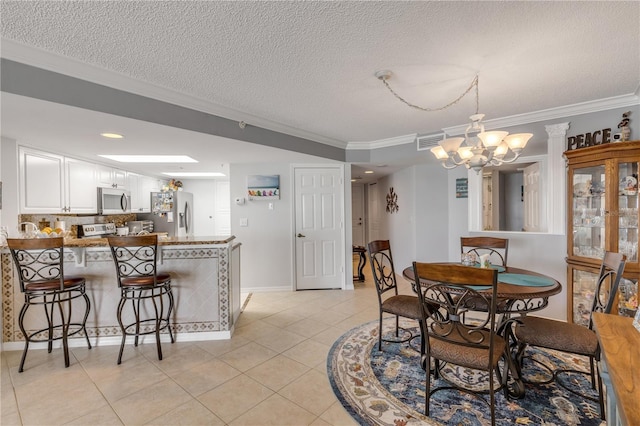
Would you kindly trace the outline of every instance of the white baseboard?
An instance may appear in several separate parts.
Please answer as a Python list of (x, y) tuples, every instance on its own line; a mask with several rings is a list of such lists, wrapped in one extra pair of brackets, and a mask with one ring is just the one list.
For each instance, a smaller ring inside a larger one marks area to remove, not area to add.
[(242, 286), (241, 291), (243, 293), (250, 293), (273, 292), (290, 292), (295, 290), (290, 286), (268, 287), (248, 287)]
[[(210, 341), (215, 340), (230, 340), (234, 330), (229, 331), (223, 331), (192, 333), (182, 333), (174, 334), (175, 342), (181, 342)], [(121, 341), (121, 336), (110, 336), (106, 337), (94, 337), (89, 339), (92, 346), (107, 346), (120, 345)], [(24, 341), (16, 341), (14, 342), (4, 342), (2, 346), (2, 351), (15, 351), (24, 349)], [(82, 337), (78, 338), (73, 338), (68, 340), (69, 348), (86, 347), (86, 339)], [(155, 335), (145, 335), (139, 337), (139, 343), (144, 344), (155, 344)], [(39, 342), (29, 344), (29, 349), (47, 349), (47, 342)], [(170, 342), (170, 338), (168, 334), (163, 333), (161, 336), (161, 342), (166, 343)], [(53, 342), (53, 348), (62, 348), (62, 342), (58, 340)], [(131, 336), (127, 338), (126, 344), (133, 344), (134, 338)]]

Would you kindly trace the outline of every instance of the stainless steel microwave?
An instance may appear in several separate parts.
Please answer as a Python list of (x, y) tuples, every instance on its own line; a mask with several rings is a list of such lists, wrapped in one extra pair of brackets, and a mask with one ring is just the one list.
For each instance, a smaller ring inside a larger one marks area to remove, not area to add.
[(122, 189), (104, 188), (98, 188), (98, 214), (106, 215), (111, 214), (117, 214), (130, 213), (131, 209), (131, 202), (130, 191)]

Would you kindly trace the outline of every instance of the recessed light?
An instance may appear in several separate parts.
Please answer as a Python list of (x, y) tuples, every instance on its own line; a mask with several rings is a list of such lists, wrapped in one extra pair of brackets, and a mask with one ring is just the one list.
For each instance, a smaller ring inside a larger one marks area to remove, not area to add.
[(124, 138), (124, 136), (120, 134), (115, 133), (111, 133), (105, 132), (106, 133), (101, 133), (100, 135), (106, 138), (115, 139), (120, 139)]
[(115, 161), (130, 163), (197, 163), (198, 161), (188, 156), (182, 155), (98, 155), (101, 157)]
[(371, 170), (368, 170), (363, 172), (366, 174), (372, 174), (375, 172)]
[(222, 177), (226, 176), (225, 174), (218, 172), (163, 172), (162, 174), (172, 177)]

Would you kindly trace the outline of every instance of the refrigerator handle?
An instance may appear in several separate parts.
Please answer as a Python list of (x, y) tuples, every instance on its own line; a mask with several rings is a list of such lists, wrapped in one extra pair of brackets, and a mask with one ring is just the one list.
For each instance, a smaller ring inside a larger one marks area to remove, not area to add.
[(190, 214), (189, 203), (187, 202), (185, 202), (185, 207), (184, 211), (185, 219), (185, 230), (187, 235), (189, 235), (190, 227)]

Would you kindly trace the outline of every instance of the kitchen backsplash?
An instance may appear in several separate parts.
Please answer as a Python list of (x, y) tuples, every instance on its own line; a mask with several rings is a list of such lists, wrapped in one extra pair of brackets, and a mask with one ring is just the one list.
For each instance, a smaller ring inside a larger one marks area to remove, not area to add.
[(18, 223), (29, 222), (34, 223), (41, 231), (45, 226), (54, 227), (55, 222), (60, 221), (65, 221), (66, 230), (70, 230), (70, 236), (73, 237), (77, 236), (77, 225), (100, 223), (115, 223), (116, 227), (123, 226), (128, 222), (137, 220), (137, 214), (131, 212), (130, 214), (112, 215), (99, 215), (91, 216), (65, 215), (59, 214), (55, 215), (45, 214), (23, 214), (18, 216)]

